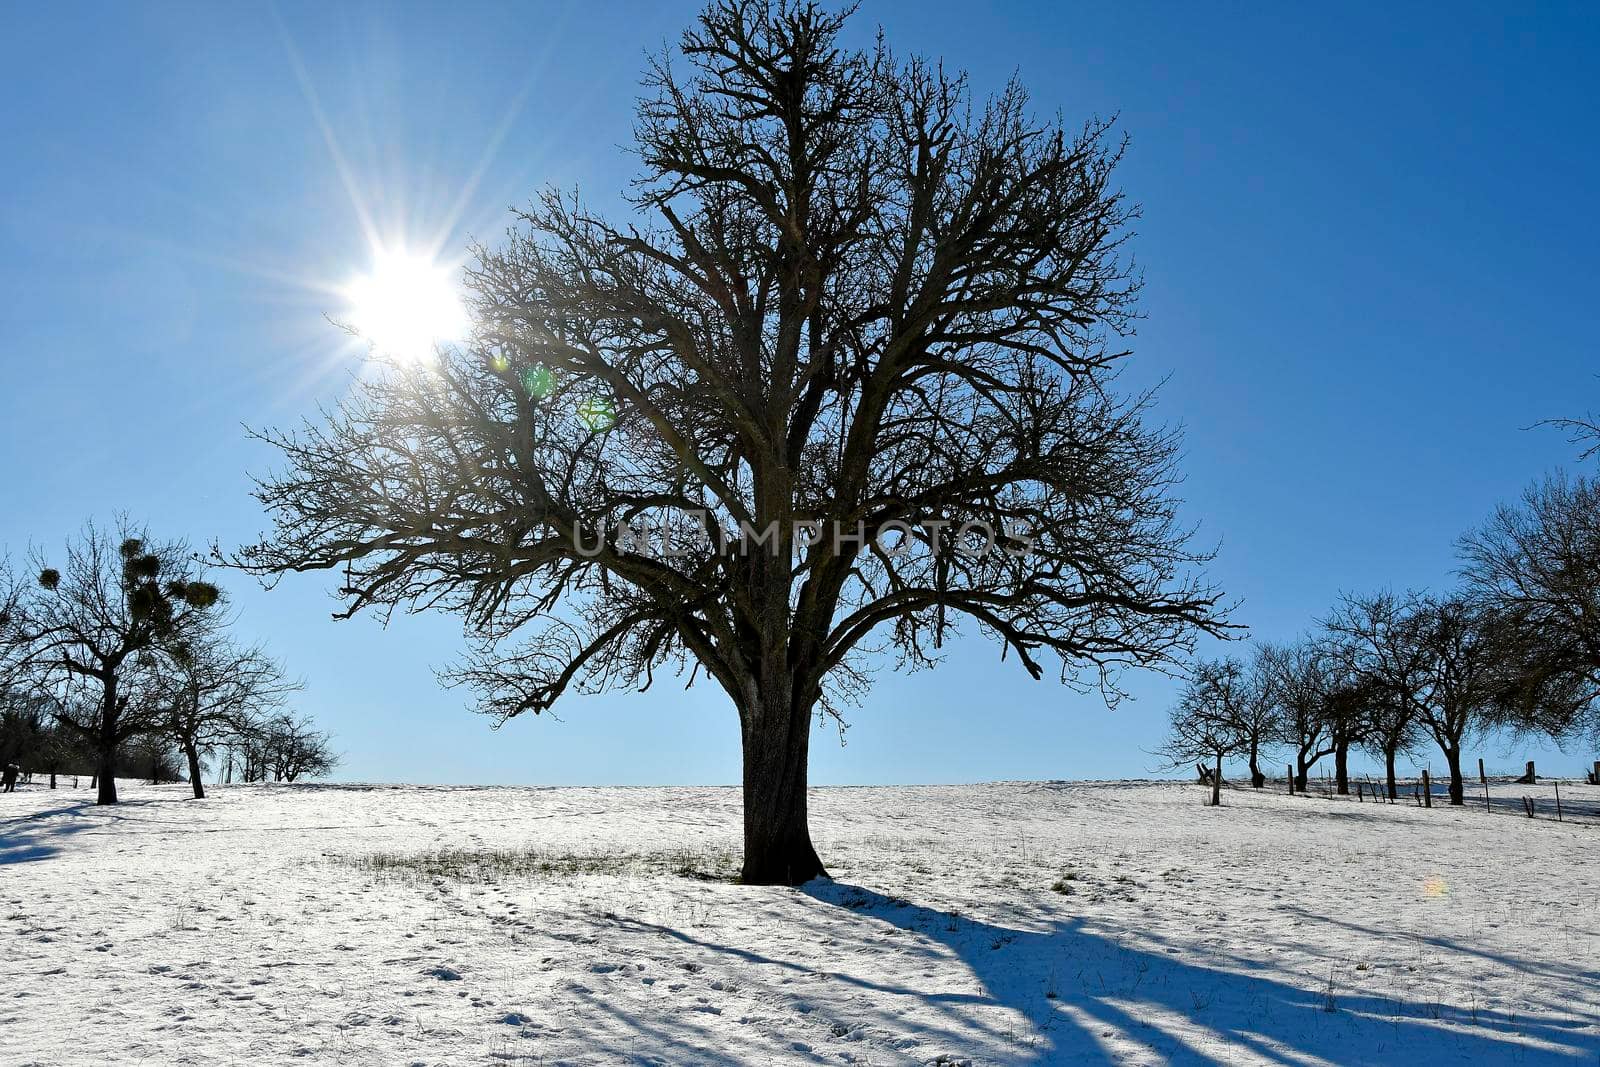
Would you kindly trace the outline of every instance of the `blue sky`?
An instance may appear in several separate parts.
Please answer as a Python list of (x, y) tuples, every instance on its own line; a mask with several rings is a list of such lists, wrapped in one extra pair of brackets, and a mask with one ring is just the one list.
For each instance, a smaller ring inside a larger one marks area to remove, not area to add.
[[(1550, 4), (1507, 11), (1484, 5), (1092, 5), (865, 0), (853, 30), (864, 43), (879, 24), (896, 50), (943, 56), (989, 90), (1017, 70), (1042, 109), (1070, 120), (1115, 112), (1133, 140), (1121, 181), (1145, 210), (1134, 249), (1148, 281), (1130, 386), (1166, 379), (1159, 412), (1187, 428), (1186, 511), (1222, 549), (1212, 575), (1245, 603), (1238, 617), (1265, 639), (1291, 637), (1347, 590), (1450, 584), (1454, 537), (1574, 450), (1536, 420), (1600, 408), (1600, 216), (1599, 79), (1600, 7)], [(0, 362), (0, 545), (55, 547), (86, 518), (127, 511), (162, 534), (237, 545), (263, 528), (246, 476), (275, 462), (240, 427), (288, 425), (342, 392), (360, 361), (323, 317), (342, 310), (334, 290), (369, 265), (358, 200), (384, 234), (460, 252), (470, 236), (492, 242), (508, 223), (507, 209), (550, 182), (610, 204), (630, 176), (630, 113), (643, 53), (676, 36), (696, 5), (558, 4), (12, 5), (0, 17)], [(260, 637), (309, 683), (301, 705), (337, 734), (347, 779), (568, 784), (737, 781), (737, 720), (709, 685), (568, 700), (558, 720), (517, 720), (496, 733), (432, 676), (461, 647), (458, 623), (438, 616), (333, 623), (326, 576), (293, 577), (269, 594), (227, 575), (244, 634)], [(818, 784), (1140, 775), (1151, 771), (1171, 682), (1129, 678), (1136, 700), (1109, 714), (1096, 699), (1030, 680), (993, 648), (967, 642), (934, 673), (880, 677), (870, 702), (852, 713), (847, 746), (819, 734), (812, 757)], [(1494, 744), (1490, 766), (1521, 757)]]

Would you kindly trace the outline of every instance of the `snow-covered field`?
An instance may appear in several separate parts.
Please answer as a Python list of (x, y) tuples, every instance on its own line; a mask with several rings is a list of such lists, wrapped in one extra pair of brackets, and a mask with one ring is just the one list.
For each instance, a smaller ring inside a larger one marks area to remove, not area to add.
[[(813, 793), (813, 834), (836, 879), (795, 890), (728, 884), (740, 830), (735, 789), (559, 789), (281, 786), (220, 788), (203, 803), (185, 799), (185, 787), (129, 787), (117, 809), (93, 808), (89, 792), (25, 787), (0, 799), (0, 1064), (981, 1063), (1600, 1063), (1600, 825), (1551, 819), (1550, 787), (1498, 787), (1505, 803), (1540, 797), (1540, 819), (1475, 807), (1453, 810), (1231, 791), (1222, 810), (1203, 808), (1200, 786), (1167, 784), (1008, 784), (965, 787), (820, 789)], [(1563, 786), (1567, 807), (1595, 809), (1600, 788)]]

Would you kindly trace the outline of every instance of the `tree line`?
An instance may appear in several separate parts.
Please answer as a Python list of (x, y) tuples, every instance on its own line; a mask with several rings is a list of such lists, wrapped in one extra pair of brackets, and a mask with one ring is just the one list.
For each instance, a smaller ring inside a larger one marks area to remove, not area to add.
[[(1312, 632), (1288, 644), (1257, 644), (1249, 656), (1198, 661), (1171, 710), (1169, 739), (1162, 750), (1172, 764), (1207, 763), (1213, 803), (1219, 801), (1223, 760), (1247, 761), (1254, 787), (1263, 785), (1262, 759), (1269, 750), (1285, 749), (1291, 754), (1297, 786), (1303, 788), (1312, 766), (1331, 756), (1337, 792), (1349, 792), (1348, 757), (1357, 750), (1384, 762), (1388, 797), (1395, 798), (1397, 758), (1423, 747), (1436, 747), (1446, 763), (1450, 804), (1464, 803), (1463, 752), (1475, 741), (1501, 729), (1566, 742), (1600, 743), (1600, 478), (1558, 472), (1542, 479), (1458, 541), (1461, 586), (1448, 594), (1380, 592), (1346, 597)], [(1586, 460), (1600, 451), (1600, 424), (1568, 420)]]
[(232, 635), (226, 597), (183, 541), (160, 542), (123, 520), (111, 531), (88, 524), (58, 561), (35, 549), (24, 572), (0, 562), (0, 762), (49, 776), (52, 789), (59, 774), (93, 775), (99, 804), (117, 803), (117, 775), (171, 780), (186, 774), (196, 798), (204, 798), (204, 774), (210, 761), (227, 781), (293, 780), (325, 774), (338, 764), (328, 735), (288, 707), (288, 698), (303, 686), (260, 646), (243, 644)]

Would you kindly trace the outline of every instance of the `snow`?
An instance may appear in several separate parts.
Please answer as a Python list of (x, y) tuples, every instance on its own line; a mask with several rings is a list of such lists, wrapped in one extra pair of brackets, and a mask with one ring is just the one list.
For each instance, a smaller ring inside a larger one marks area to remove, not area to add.
[[(0, 798), (0, 1064), (414, 1064), (1163, 1063), (1311, 1065), (1379, 1062), (1593, 1064), (1600, 1058), (1599, 788), (1564, 783), (1565, 822), (1555, 822), (1550, 786), (1494, 785), (1498, 810), (1432, 808), (1230, 790), (1221, 809), (1202, 807), (1202, 787), (1175, 783), (1021, 783), (958, 787), (817, 789), (812, 796), (813, 835), (836, 880), (796, 889), (744, 887), (713, 879), (737, 858), (740, 800), (735, 789), (229, 786), (193, 802), (182, 787), (128, 785), (117, 808), (94, 808), (90, 792), (29, 787)], [(1539, 818), (1521, 816), (1521, 795), (1539, 800)]]

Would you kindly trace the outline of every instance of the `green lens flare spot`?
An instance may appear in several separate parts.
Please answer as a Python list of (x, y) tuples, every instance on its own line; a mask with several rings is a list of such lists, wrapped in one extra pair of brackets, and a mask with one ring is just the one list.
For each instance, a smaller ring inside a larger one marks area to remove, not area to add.
[(522, 383), (529, 396), (535, 399), (542, 399), (548, 396), (553, 390), (555, 386), (555, 376), (549, 368), (540, 365), (527, 368), (522, 375)]
[(577, 409), (577, 416), (581, 424), (592, 432), (604, 432), (614, 427), (617, 421), (614, 409), (610, 401), (603, 397), (590, 397), (581, 402)]
[(495, 372), (499, 373), (503, 373), (509, 369), (510, 364), (508, 359), (504, 355), (496, 354), (490, 357), (490, 365)]

